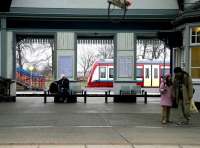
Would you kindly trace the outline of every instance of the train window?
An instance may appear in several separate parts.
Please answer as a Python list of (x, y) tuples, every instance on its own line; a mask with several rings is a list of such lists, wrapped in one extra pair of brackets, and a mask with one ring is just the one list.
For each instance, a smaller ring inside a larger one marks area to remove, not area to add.
[(168, 68), (164, 68), (166, 69), (162, 68), (161, 71), (161, 76), (165, 76), (165, 75), (170, 73), (170, 69)]
[(113, 78), (114, 76), (114, 69), (113, 68), (109, 68), (109, 78)]
[(138, 78), (142, 77), (142, 68), (137, 68), (136, 71), (136, 77)]
[(106, 67), (100, 67), (100, 78), (106, 78)]
[(154, 68), (154, 79), (157, 79), (158, 77), (158, 68)]
[(149, 68), (145, 68), (145, 78), (149, 78)]

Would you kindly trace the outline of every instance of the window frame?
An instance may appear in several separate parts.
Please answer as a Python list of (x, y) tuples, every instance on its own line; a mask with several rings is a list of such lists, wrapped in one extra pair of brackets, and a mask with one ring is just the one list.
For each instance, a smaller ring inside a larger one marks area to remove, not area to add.
[[(194, 45), (192, 46), (196, 45), (200, 45), (200, 29), (199, 30), (199, 32), (195, 32), (194, 36), (193, 33), (193, 29), (197, 28), (200, 28), (200, 27), (200, 26), (193, 26), (195, 27), (191, 27), (190, 30), (190, 45)], [(196, 42), (192, 42), (193, 36), (195, 41)], [(198, 38), (199, 36), (199, 42), (197, 42)], [(198, 33), (199, 33), (199, 34), (198, 35)]]
[[(107, 76), (106, 75), (107, 73), (106, 66), (100, 66), (99, 69), (99, 79), (102, 80), (107, 80)], [(101, 69), (105, 69), (105, 77), (100, 77), (102, 76), (101, 73)]]

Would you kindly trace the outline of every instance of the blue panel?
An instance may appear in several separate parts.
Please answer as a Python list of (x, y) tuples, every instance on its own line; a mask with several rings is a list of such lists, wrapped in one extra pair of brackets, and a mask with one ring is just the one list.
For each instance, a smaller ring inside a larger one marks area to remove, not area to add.
[(73, 57), (71, 56), (59, 56), (58, 59), (58, 77), (59, 77), (63, 74), (68, 77), (73, 77)]

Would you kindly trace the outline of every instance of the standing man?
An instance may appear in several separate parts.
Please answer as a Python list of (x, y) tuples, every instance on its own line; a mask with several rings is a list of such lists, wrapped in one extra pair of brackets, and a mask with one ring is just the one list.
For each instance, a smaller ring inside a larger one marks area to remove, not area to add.
[(178, 105), (179, 123), (178, 121), (177, 125), (185, 125), (189, 124), (190, 116), (190, 103), (193, 96), (193, 91), (192, 80), (188, 73), (184, 71), (179, 67), (176, 67), (174, 70), (175, 78), (174, 76), (173, 87), (173, 91), (174, 97), (176, 100), (176, 102)]

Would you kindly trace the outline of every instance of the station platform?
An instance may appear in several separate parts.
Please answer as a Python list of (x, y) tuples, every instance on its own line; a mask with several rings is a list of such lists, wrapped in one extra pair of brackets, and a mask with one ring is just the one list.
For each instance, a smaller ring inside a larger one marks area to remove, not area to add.
[(166, 125), (160, 124), (160, 111), (159, 98), (148, 98), (148, 104), (144, 104), (143, 101), (135, 103), (117, 103), (109, 102), (108, 104), (104, 103), (104, 98), (88, 98), (87, 104), (82, 103), (81, 98), (78, 98), (78, 103), (72, 104), (49, 103), (45, 104), (43, 102), (43, 98), (17, 98), (16, 103), (0, 103), (0, 148), (162, 148), (160, 147), (169, 148), (200, 148), (200, 113), (193, 113), (192, 116), (191, 123), (188, 125), (177, 127), (175, 123), (177, 118), (176, 109), (172, 109), (172, 120), (175, 122)]

